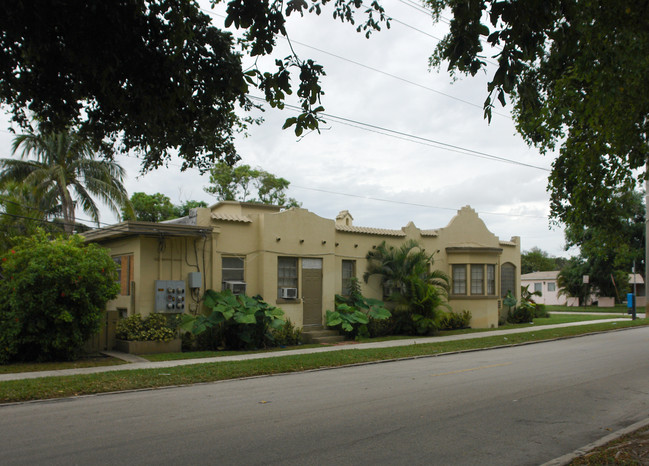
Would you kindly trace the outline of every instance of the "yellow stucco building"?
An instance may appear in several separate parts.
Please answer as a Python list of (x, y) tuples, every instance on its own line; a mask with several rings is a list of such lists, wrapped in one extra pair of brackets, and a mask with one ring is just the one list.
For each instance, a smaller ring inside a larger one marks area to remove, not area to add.
[[(194, 208), (189, 216), (169, 222), (157, 223), (130, 221), (85, 233), (86, 239), (107, 247), (119, 266), (120, 296), (108, 304), (108, 310), (118, 310), (122, 317), (136, 313), (197, 311), (200, 305), (200, 298), (206, 289), (220, 290), (226, 288), (252, 295), (260, 295), (268, 302), (281, 308), (296, 325), (306, 327), (323, 325), (326, 309), (334, 310), (334, 295), (343, 293), (351, 276), (361, 278), (366, 268), (366, 254), (383, 241), (397, 247), (406, 240), (415, 239), (427, 252), (434, 253), (434, 268), (446, 272), (451, 280), (449, 303), (454, 311), (470, 310), (472, 314), (471, 326), (475, 328), (497, 327), (502, 298), (509, 290), (517, 297), (520, 289), (520, 241), (518, 236), (504, 242), (490, 232), (474, 210), (467, 206), (459, 210), (446, 227), (432, 230), (420, 230), (412, 222), (399, 230), (371, 228), (355, 226), (350, 212), (342, 211), (335, 220), (323, 218), (300, 207), (282, 211), (279, 207), (226, 201), (207, 208)], [(377, 275), (361, 286), (366, 297), (381, 298), (384, 294)]]

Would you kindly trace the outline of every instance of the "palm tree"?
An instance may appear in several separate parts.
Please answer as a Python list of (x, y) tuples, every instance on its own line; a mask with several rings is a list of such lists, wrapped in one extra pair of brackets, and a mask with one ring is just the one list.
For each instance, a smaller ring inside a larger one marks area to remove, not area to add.
[[(120, 208), (132, 209), (123, 182), (125, 171), (120, 165), (111, 160), (98, 159), (93, 146), (90, 141), (73, 132), (29, 134), (15, 136), (12, 146), (13, 155), (21, 149), (20, 159), (0, 159), (0, 185), (13, 181), (32, 187), (43, 205), (49, 210), (60, 206), (66, 233), (72, 233), (75, 226), (75, 210), (77, 206), (99, 225), (99, 209), (92, 196), (97, 197), (119, 216)], [(35, 159), (29, 159), (33, 155)]]
[(449, 306), (446, 302), (449, 286), (449, 280), (446, 274), (438, 270), (432, 270), (433, 260), (433, 254), (427, 254), (415, 240), (409, 240), (397, 248), (386, 245), (384, 241), (367, 254), (367, 271), (362, 275), (366, 284), (372, 275), (380, 275), (382, 284), (385, 290), (389, 290), (388, 300), (396, 303), (394, 316), (396, 321), (396, 331), (401, 332), (425, 334), (435, 332), (442, 314), (441, 308)]
[(389, 290), (393, 300), (398, 300), (399, 295), (407, 298), (411, 293), (411, 285), (414, 280), (420, 280), (433, 286), (443, 293), (449, 292), (449, 281), (447, 275), (439, 270), (431, 270), (434, 262), (432, 254), (427, 254), (415, 240), (408, 240), (398, 248), (387, 246), (385, 240), (374, 249), (368, 252), (366, 258), (368, 262), (366, 271), (362, 277), (366, 284), (372, 275), (380, 275), (383, 288)]

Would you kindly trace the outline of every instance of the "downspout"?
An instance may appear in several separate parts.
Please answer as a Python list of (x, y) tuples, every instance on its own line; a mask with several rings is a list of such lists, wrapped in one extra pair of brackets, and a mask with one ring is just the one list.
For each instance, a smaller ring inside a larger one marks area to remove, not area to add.
[(158, 280), (162, 280), (162, 258), (163, 242), (164, 240), (162, 236), (159, 238), (158, 251)]

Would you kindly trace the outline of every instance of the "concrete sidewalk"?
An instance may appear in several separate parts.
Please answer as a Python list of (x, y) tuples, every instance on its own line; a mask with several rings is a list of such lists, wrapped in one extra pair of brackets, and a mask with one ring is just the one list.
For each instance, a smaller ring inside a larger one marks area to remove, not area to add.
[(503, 336), (503, 345), (507, 345), (507, 335), (533, 332), (547, 329), (580, 326), (597, 323), (625, 321), (629, 319), (621, 317), (594, 321), (584, 321), (552, 325), (504, 330), (497, 330), (442, 337), (417, 337), (395, 340), (366, 343), (351, 342), (341, 345), (314, 348), (310, 348), (216, 357), (152, 362), (138, 356), (112, 351), (108, 351), (103, 353), (129, 362), (128, 364), (109, 366), (20, 373), (0, 374), (0, 381), (31, 379), (44, 377), (99, 373), (116, 371), (146, 369), (160, 369), (181, 366), (226, 361), (235, 361), (270, 358), (304, 354), (363, 349), (395, 347), (451, 341), (465, 340), (495, 336)]

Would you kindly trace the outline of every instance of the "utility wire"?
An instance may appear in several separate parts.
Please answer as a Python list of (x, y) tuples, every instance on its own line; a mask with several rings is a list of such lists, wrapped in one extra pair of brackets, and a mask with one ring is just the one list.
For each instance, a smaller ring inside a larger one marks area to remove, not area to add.
[[(336, 120), (341, 123), (347, 123), (351, 125), (357, 125), (358, 128), (380, 131), (384, 134), (390, 136), (399, 136), (399, 138), (406, 138), (413, 142), (426, 143), (438, 148), (455, 152), (461, 151), (463, 154), (475, 157), (531, 168), (547, 172), (551, 171), (546, 168), (482, 152), (447, 143), (386, 128), (342, 117), (327, 113), (321, 112), (320, 115), (327, 118)], [(284, 107), (300, 112), (303, 110), (300, 107), (284, 103)], [(265, 102), (265, 99), (256, 96), (248, 95), (252, 99)]]
[[(477, 108), (483, 111), (483, 106), (474, 103), (451, 95), (423, 85), (407, 79), (370, 66), (318, 48), (292, 39), (291, 42), (333, 57), (356, 65), (401, 81), (420, 88), (446, 97), (457, 101)], [(493, 111), (492, 114), (511, 119), (509, 115)]]
[[(350, 63), (387, 76), (420, 88), (454, 100), (483, 110), (483, 106), (451, 95), (423, 85), (407, 79), (356, 61), (327, 51), (307, 44), (293, 39), (290, 42), (302, 46)], [(438, 41), (442, 40), (441, 39), (415, 27), (393, 18), (391, 20), (430, 37)], [(201, 8), (202, 11), (214, 16), (225, 18), (225, 16), (215, 12)], [(511, 119), (512, 116), (492, 110), (492, 114)], [(496, 65), (496, 63), (486, 60), (490, 63)], [(285, 40), (289, 40), (286, 37), (282, 36)]]
[[(367, 196), (348, 193), (344, 193), (317, 188), (300, 186), (291, 184), (290, 186), (304, 190), (320, 192), (331, 194), (368, 200), (388, 203), (434, 209), (453, 211), (459, 210), (456, 208), (437, 206), (426, 204), (415, 203)], [(519, 214), (503, 213), (497, 212), (479, 211), (478, 214), (512, 217), (519, 217), (541, 219), (547, 219), (547, 216), (542, 216)]]
[[(456, 211), (460, 209), (456, 208), (435, 206), (426, 204), (413, 203), (369, 196), (346, 193), (318, 188), (300, 186), (291, 183), (290, 188), (296, 188), (309, 191), (313, 191), (342, 196), (363, 199), (378, 202), (384, 202), (393, 204), (419, 207), (433, 209)], [(547, 219), (547, 216), (540, 216), (520, 214), (503, 213), (484, 211), (476, 211), (478, 214), (515, 217), (541, 219)], [(169, 163), (170, 166), (182, 167), (179, 164)], [(125, 154), (125, 156), (132, 158), (138, 158), (134, 156)]]

